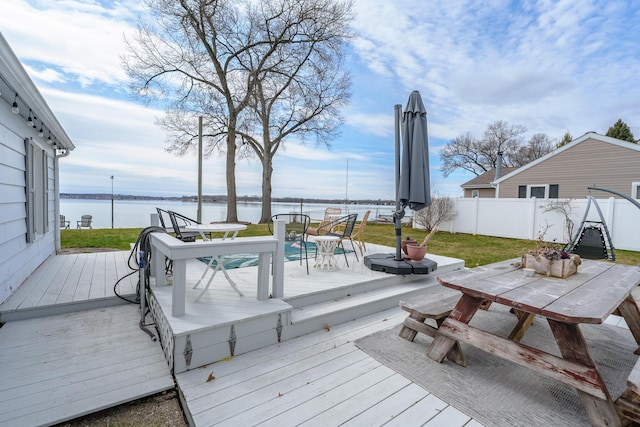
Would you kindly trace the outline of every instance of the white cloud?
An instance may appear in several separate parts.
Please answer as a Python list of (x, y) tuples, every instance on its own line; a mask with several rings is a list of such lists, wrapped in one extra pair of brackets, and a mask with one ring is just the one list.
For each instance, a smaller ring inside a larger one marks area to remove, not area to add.
[[(568, 130), (575, 137), (589, 131), (603, 132), (621, 117), (638, 137), (640, 133), (640, 88), (637, 84), (637, 71), (640, 67), (640, 40), (633, 30), (640, 21), (640, 5), (622, 0), (546, 1), (515, 2), (504, 0), (471, 1), (401, 0), (396, 1), (356, 0), (356, 37), (349, 60), (354, 82), (354, 98), (343, 114), (346, 120), (341, 137), (331, 142), (331, 149), (287, 140), (274, 160), (273, 196), (343, 197), (348, 190), (351, 198), (394, 198), (394, 140), (393, 105), (405, 103), (411, 90), (419, 89), (428, 112), (432, 184), (446, 194), (460, 195), (459, 184), (471, 178), (462, 173), (443, 178), (439, 171), (438, 150), (456, 136), (468, 132), (479, 138), (489, 123), (499, 120), (528, 127), (528, 135), (541, 132), (558, 139)], [(119, 58), (125, 53), (123, 37), (135, 30), (136, 16), (145, 6), (137, 0), (2, 0), (0, 28), (78, 149), (61, 161), (62, 191), (100, 192), (110, 188), (110, 175), (116, 175), (116, 185), (120, 190), (145, 194), (195, 194), (197, 175), (195, 155), (179, 157), (166, 153), (166, 134), (153, 123), (164, 113), (127, 100), (125, 79)], [(238, 194), (261, 194), (261, 166), (256, 159), (238, 159), (236, 174)], [(204, 161), (205, 194), (226, 193), (225, 158), (214, 157)], [(347, 158), (349, 162), (349, 183), (345, 181)]]

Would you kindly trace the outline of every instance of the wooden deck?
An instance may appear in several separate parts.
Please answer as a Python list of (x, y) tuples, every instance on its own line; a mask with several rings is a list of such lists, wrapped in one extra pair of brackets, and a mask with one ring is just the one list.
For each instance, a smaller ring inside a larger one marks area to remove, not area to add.
[(117, 287), (118, 294), (130, 298), (134, 296), (138, 278), (137, 274), (126, 276), (134, 270), (128, 268), (129, 251), (102, 252), (61, 255), (51, 257), (32, 273), (7, 301), (0, 305), (0, 322), (11, 321), (105, 307), (126, 303), (114, 294), (114, 288), (118, 279), (122, 278)]
[(138, 327), (139, 311), (137, 305), (126, 305), (39, 318), (7, 322), (0, 329), (0, 425), (25, 427), (50, 425), (68, 420), (173, 388), (174, 382), (158, 342), (154, 342)]
[(353, 341), (374, 332), (396, 326), (407, 314), (396, 308), (356, 320), (270, 346), (198, 369), (175, 375), (191, 425), (204, 426), (218, 425), (241, 426), (257, 425), (266, 426), (452, 426), (481, 426), (477, 422), (409, 380), (381, 364), (357, 348)]
[[(348, 269), (340, 257), (340, 272), (319, 272), (294, 262), (285, 263), (285, 299), (256, 302), (254, 273), (249, 267), (229, 271), (245, 296), (236, 295), (221, 274), (197, 304), (188, 294), (187, 317), (171, 320), (176, 338), (197, 340), (194, 328), (206, 327), (210, 336), (218, 334), (224, 339), (217, 345), (229, 353), (229, 330), (234, 332), (235, 356), (227, 360), (176, 375), (186, 414), (195, 425), (229, 424), (244, 425), (257, 418), (265, 425), (291, 425), (281, 419), (303, 420), (308, 412), (314, 415), (304, 422), (310, 425), (336, 425), (336, 419), (359, 426), (373, 415), (376, 426), (394, 416), (390, 423), (463, 426), (479, 425), (471, 419), (367, 356), (351, 343), (354, 339), (401, 322), (404, 314), (393, 301), (405, 293), (428, 291), (436, 277), (408, 278), (371, 271), (351, 258)], [(128, 251), (116, 252), (54, 256), (42, 265), (0, 309), (0, 321), (7, 322), (0, 330), (0, 378), (0, 425), (48, 425), (77, 417), (175, 386), (159, 345), (138, 328), (139, 308), (116, 297), (113, 292), (116, 281), (132, 271), (127, 268)], [(134, 274), (118, 284), (119, 292), (132, 298), (138, 275)], [(189, 277), (198, 278), (206, 265), (195, 260), (188, 268)], [(285, 323), (278, 344), (274, 312)], [(460, 268), (459, 260), (439, 258), (443, 265)], [(166, 300), (170, 286), (157, 292), (157, 300)], [(367, 245), (373, 253), (390, 249)], [(197, 364), (198, 345), (194, 345), (194, 368)], [(212, 370), (218, 380), (206, 382)], [(156, 325), (161, 335), (163, 325)], [(246, 412), (246, 418), (235, 418)]]

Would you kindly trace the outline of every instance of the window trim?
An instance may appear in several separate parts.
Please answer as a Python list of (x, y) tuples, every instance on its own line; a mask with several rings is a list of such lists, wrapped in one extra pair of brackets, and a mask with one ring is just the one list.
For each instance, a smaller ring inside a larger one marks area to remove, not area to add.
[(631, 194), (633, 199), (640, 200), (640, 182), (632, 182), (632, 189)]
[(544, 194), (543, 199), (547, 199), (549, 194), (549, 184), (531, 184), (527, 185), (527, 198), (532, 198), (531, 193), (532, 188), (544, 187)]

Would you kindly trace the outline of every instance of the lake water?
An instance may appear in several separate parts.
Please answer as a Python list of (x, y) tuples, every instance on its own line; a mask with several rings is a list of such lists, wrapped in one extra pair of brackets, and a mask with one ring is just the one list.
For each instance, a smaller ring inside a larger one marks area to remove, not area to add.
[[(114, 228), (142, 228), (151, 225), (151, 215), (156, 213), (156, 207), (174, 211), (195, 219), (197, 215), (197, 203), (193, 202), (154, 200), (134, 200), (130, 201), (114, 200)], [(75, 228), (77, 222), (83, 214), (93, 215), (93, 228), (111, 228), (111, 200), (71, 199), (60, 199), (60, 213), (65, 216), (67, 221), (71, 221), (71, 228)], [(226, 203), (202, 203), (202, 223), (224, 221), (226, 217)], [(242, 202), (237, 204), (238, 220), (257, 224), (261, 215), (261, 203)], [(383, 215), (389, 215), (394, 211), (394, 206), (367, 205), (348, 205), (349, 213), (358, 213), (358, 219), (362, 217), (367, 210), (371, 210), (370, 219)], [(337, 205), (304, 203), (302, 207), (302, 212), (311, 216), (312, 220), (323, 218), (325, 207)], [(298, 203), (285, 203), (273, 202), (272, 207), (272, 214), (281, 213), (300, 212), (302, 206)], [(344, 214), (346, 208), (340, 205)]]

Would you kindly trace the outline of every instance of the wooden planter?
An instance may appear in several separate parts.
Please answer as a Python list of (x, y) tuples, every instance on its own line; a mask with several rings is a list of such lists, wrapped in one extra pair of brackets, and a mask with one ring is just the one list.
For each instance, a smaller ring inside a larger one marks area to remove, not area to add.
[(525, 254), (522, 258), (522, 266), (525, 268), (529, 268), (533, 269), (538, 273), (554, 277), (565, 278), (574, 274), (577, 273), (578, 266), (581, 262), (579, 255), (571, 254), (569, 259), (551, 260), (542, 255), (537, 255)]

